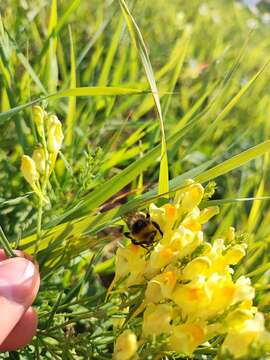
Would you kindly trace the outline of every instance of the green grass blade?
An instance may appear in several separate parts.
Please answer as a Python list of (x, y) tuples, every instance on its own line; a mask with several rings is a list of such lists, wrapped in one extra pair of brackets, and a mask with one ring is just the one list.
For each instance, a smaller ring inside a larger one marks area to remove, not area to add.
[(195, 179), (196, 181), (204, 183), (205, 182), (217, 178), (217, 177), (226, 173), (241, 166), (255, 158), (264, 154), (270, 150), (270, 140), (268, 140), (238, 154), (216, 166), (199, 175)]
[[(72, 95), (69, 99), (68, 110), (66, 121), (67, 126), (66, 135), (65, 142), (66, 140), (66, 145), (69, 146), (72, 144), (74, 131), (74, 124), (76, 113), (76, 97)], [(76, 64), (74, 48), (73, 40), (72, 35), (71, 28), (69, 27), (70, 49), (70, 63), (71, 61), (70, 70), (70, 87), (72, 88), (76, 88)]]
[(89, 96), (106, 96), (129, 95), (133, 95), (147, 93), (143, 90), (129, 88), (119, 87), (77, 87), (79, 88), (69, 89), (44, 97), (36, 99), (25, 104), (20, 105), (9, 110), (4, 112), (0, 113), (0, 124), (9, 119), (13, 116), (17, 114), (24, 109), (25, 109), (42, 101), (43, 100), (52, 100), (61, 98), (65, 97), (76, 96), (80, 97)]
[(137, 89), (128, 88), (120, 87), (109, 87), (103, 86), (105, 87), (80, 87), (72, 89), (68, 89), (54, 94), (47, 97), (48, 100), (52, 100), (61, 98), (66, 97), (75, 96), (79, 97), (88, 96), (110, 96), (125, 95), (140, 94), (145, 93), (145, 91)]
[(167, 156), (167, 150), (162, 112), (155, 79), (154, 74), (148, 53), (141, 33), (139, 28), (133, 17), (130, 12), (124, 0), (119, 0), (120, 6), (128, 26), (130, 34), (134, 44), (138, 50), (152, 93), (156, 108), (160, 123), (161, 139), (161, 155), (160, 162), (159, 185), (159, 193), (166, 193), (169, 188), (168, 161)]

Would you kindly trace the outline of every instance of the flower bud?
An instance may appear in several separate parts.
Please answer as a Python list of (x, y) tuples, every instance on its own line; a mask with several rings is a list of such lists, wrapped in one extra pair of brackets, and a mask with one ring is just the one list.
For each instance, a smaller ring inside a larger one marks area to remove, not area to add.
[(32, 112), (33, 110), (33, 119), (37, 128), (37, 130), (40, 136), (42, 136), (43, 131), (44, 127), (44, 115), (45, 115), (44, 111), (41, 107), (36, 105), (37, 106), (33, 106)]
[(39, 172), (39, 173), (43, 174), (45, 171), (46, 160), (45, 157), (45, 153), (44, 149), (40, 148), (35, 150), (34, 151), (32, 157), (35, 163), (36, 167)]
[(113, 359), (116, 360), (128, 360), (132, 358), (136, 353), (138, 347), (137, 342), (136, 335), (130, 330), (126, 330), (117, 338), (114, 350), (114, 354)]
[(34, 183), (38, 180), (39, 177), (34, 160), (30, 157), (26, 155), (23, 155), (21, 161), (21, 170), (24, 177), (28, 183), (32, 185)]
[(229, 243), (235, 240), (235, 228), (233, 227), (229, 227), (229, 228), (226, 235), (227, 240)]
[(62, 145), (63, 140), (64, 136), (62, 130), (62, 125), (57, 116), (53, 115), (51, 115), (48, 119), (47, 129), (48, 133), (48, 148), (49, 152), (54, 153), (58, 153)]
[(245, 248), (245, 244), (237, 244), (228, 250), (225, 256), (227, 263), (230, 264), (234, 265), (238, 263), (246, 254)]

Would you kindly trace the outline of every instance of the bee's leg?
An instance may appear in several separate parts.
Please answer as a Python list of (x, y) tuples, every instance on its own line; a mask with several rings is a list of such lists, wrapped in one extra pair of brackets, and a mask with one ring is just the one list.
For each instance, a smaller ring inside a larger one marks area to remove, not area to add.
[(152, 221), (152, 223), (154, 226), (159, 232), (162, 237), (163, 237), (163, 233), (161, 229), (160, 228), (159, 224), (154, 221)]
[(133, 244), (138, 245), (142, 245), (140, 243), (135, 240), (137, 239), (135, 239), (131, 236), (130, 232), (124, 232), (124, 235), (131, 240)]
[(124, 232), (124, 236), (128, 238), (133, 241), (134, 240), (131, 235), (130, 232)]

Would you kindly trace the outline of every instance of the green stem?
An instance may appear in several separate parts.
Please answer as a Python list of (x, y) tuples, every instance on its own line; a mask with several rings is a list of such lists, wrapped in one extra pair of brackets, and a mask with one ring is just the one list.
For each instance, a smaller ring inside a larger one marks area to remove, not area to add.
[(0, 225), (0, 243), (7, 257), (16, 257), (15, 253), (14, 253), (10, 244), (3, 231), (2, 227)]
[(42, 221), (43, 207), (43, 203), (41, 199), (39, 199), (38, 213), (37, 224), (37, 236), (35, 248), (35, 255), (36, 255), (38, 250), (41, 238), (42, 228)]

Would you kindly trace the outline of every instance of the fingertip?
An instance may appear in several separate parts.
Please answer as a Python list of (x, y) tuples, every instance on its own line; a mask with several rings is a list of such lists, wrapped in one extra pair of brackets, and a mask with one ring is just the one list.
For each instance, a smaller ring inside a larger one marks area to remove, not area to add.
[(24, 347), (29, 344), (36, 333), (38, 322), (38, 318), (35, 311), (31, 306), (24, 314), (18, 323), (11, 332), (5, 340), (0, 346), (0, 352), (13, 351)]

